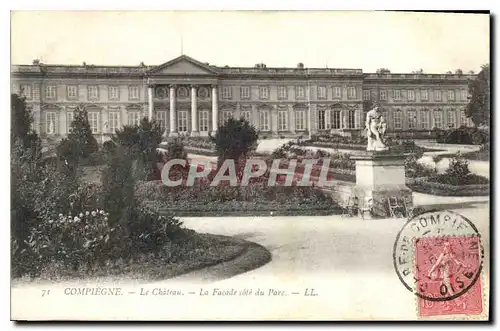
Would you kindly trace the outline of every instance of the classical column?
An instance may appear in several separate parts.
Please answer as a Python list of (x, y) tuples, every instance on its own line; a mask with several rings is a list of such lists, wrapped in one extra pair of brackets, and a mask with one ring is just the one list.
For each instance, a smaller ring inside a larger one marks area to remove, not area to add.
[(191, 124), (192, 128), (191, 129), (191, 136), (199, 136), (198, 123), (197, 99), (197, 86), (195, 85), (191, 85), (191, 119), (192, 117)]
[(218, 98), (217, 85), (212, 85), (212, 130), (213, 134), (215, 134), (217, 130), (218, 126)]
[(347, 111), (347, 109), (343, 109), (341, 110), (342, 122), (342, 127), (343, 129), (347, 129), (347, 114), (348, 116)]
[(151, 121), (153, 120), (153, 109), (154, 105), (153, 100), (153, 85), (149, 85), (148, 88), (148, 120)]
[(169, 93), (170, 101), (170, 136), (176, 136), (178, 135), (177, 131), (176, 114), (176, 86), (174, 85), (170, 85)]

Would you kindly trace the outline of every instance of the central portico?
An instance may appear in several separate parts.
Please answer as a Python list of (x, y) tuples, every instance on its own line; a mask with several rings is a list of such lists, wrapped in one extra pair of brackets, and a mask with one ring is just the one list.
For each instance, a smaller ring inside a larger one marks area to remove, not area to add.
[(148, 119), (154, 119), (155, 110), (168, 110), (169, 124), (165, 131), (164, 136), (175, 136), (188, 133), (192, 136), (208, 136), (210, 131), (214, 133), (217, 129), (218, 123), (218, 72), (206, 65), (186, 56), (182, 56), (150, 70), (147, 74), (148, 90)]

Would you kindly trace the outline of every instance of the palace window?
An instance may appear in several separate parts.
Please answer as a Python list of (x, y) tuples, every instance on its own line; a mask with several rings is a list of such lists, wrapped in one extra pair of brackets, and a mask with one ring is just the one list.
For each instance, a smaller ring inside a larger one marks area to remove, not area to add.
[(401, 100), (401, 91), (396, 89), (396, 90), (393, 91), (393, 95), (394, 95), (393, 99), (396, 100)]
[(339, 86), (334, 86), (333, 89), (333, 97), (339, 99), (342, 97), (342, 88)]
[(441, 90), (436, 90), (435, 89), (434, 94), (435, 101), (441, 101), (442, 99)]
[(288, 129), (288, 112), (286, 111), (278, 111), (278, 130), (281, 131), (287, 131)]
[(420, 112), (420, 124), (422, 129), (428, 129), (430, 128), (429, 119), (429, 111), (425, 109), (422, 109)]
[(99, 132), (99, 119), (100, 113), (98, 112), (89, 112), (88, 115), (88, 119), (91, 130), (94, 134)]
[(67, 86), (67, 98), (70, 99), (77, 99), (78, 97), (78, 86), (74, 85), (71, 85)]
[(318, 86), (318, 99), (327, 99), (327, 90), (326, 86)]
[(306, 114), (305, 110), (297, 110), (295, 113), (295, 129), (298, 131), (303, 131), (305, 130), (306, 122), (306, 118), (305, 114)]
[(296, 86), (295, 89), (295, 98), (298, 99), (304, 99), (305, 97), (305, 90), (304, 86)]
[(262, 99), (268, 99), (269, 97), (269, 88), (266, 86), (263, 86), (259, 87), (259, 98)]
[(428, 91), (427, 89), (423, 89), (422, 91), (421, 89), (421, 101), (428, 101), (429, 96), (428, 95)]
[(399, 109), (397, 109), (394, 113), (393, 111), (394, 123), (394, 129), (402, 129), (402, 111)]
[(281, 99), (287, 99), (287, 87), (285, 86), (278, 86), (278, 98)]
[(370, 100), (371, 98), (371, 91), (367, 89), (364, 89), (363, 92), (363, 100)]
[(89, 86), (87, 87), (88, 91), (88, 99), (91, 100), (95, 100), (99, 99), (99, 90), (98, 86)]
[(455, 110), (453, 109), (449, 109), (447, 112), (447, 121), (448, 127), (453, 128), (456, 126), (456, 121)]
[(349, 110), (348, 113), (348, 128), (351, 129), (355, 128), (355, 110)]
[(128, 112), (128, 125), (131, 126), (139, 125), (141, 117), (140, 112), (136, 111), (130, 111), (132, 112)]
[(114, 134), (115, 134), (116, 130), (120, 129), (120, 112), (114, 112), (116, 111), (112, 112), (109, 112), (108, 117), (108, 127), (109, 133)]
[(221, 112), (222, 118), (221, 116), (222, 123), (226, 123), (232, 116), (232, 111), (223, 111)]
[(180, 133), (184, 133), (188, 132), (188, 111), (178, 111), (178, 117), (177, 121), (178, 131)]
[(23, 84), (21, 85), (20, 86), (20, 95), (26, 97), (24, 98), (28, 99), (28, 100), (32, 98), (32, 92), (31, 85), (27, 84)]
[(109, 86), (108, 92), (109, 94), (109, 100), (119, 100), (119, 87), (117, 86)]
[(468, 91), (466, 90), (461, 90), (461, 100), (463, 101), (467, 101), (468, 99)]
[(209, 111), (207, 110), (201, 110), (199, 113), (199, 131), (202, 132), (208, 132), (209, 130)]
[(448, 90), (448, 100), (453, 101), (455, 100), (455, 91), (453, 90)]
[(56, 134), (57, 130), (57, 127), (56, 112), (47, 112), (46, 115), (46, 133), (49, 134)]
[(45, 97), (48, 99), (56, 99), (56, 86), (52, 85), (47, 85), (45, 89)]
[(341, 111), (339, 110), (332, 110), (331, 113), (331, 128), (334, 129), (340, 129), (341, 127)]
[(348, 94), (348, 98), (353, 99), (355, 99), (357, 97), (356, 94), (356, 88), (354, 87), (349, 87), (347, 88)]
[(410, 101), (414, 101), (415, 99), (415, 91), (413, 90), (409, 90), (407, 91), (408, 95), (408, 100)]
[(261, 132), (262, 131), (268, 131), (270, 130), (269, 111), (265, 110), (261, 110), (259, 114), (259, 120), (260, 118), (259, 124)]
[(380, 100), (387, 100), (387, 90), (380, 90)]
[(461, 126), (465, 126), (465, 128), (468, 124), (468, 118), (466, 116), (465, 111), (460, 111), (460, 124)]
[(129, 86), (129, 100), (138, 100), (140, 97), (139, 91), (139, 87), (137, 86)]
[(248, 86), (241, 86), (240, 89), (240, 98), (243, 99), (250, 99), (250, 87)]
[(382, 113), (382, 119), (386, 122), (388, 127), (392, 127), (391, 126), (389, 123), (388, 111), (387, 110), (383, 110)]
[(317, 111), (318, 115), (318, 126), (319, 130), (325, 130), (326, 128), (326, 111), (323, 109), (321, 109)]
[(251, 118), (251, 112), (249, 111), (241, 111), (241, 115), (240, 117), (244, 119), (251, 124), (252, 123)]
[(165, 132), (166, 128), (167, 120), (167, 112), (165, 111), (156, 111), (155, 115), (155, 119), (159, 125), (162, 132)]
[(225, 99), (231, 99), (232, 97), (232, 87), (230, 86), (224, 86), (222, 89), (222, 98)]
[(407, 112), (408, 118), (408, 129), (416, 129), (417, 127), (417, 115), (416, 110), (412, 109)]
[(72, 131), (71, 126), (72, 123), (74, 119), (74, 112), (67, 112), (66, 115), (67, 127), (67, 131), (70, 132)]
[(443, 128), (443, 115), (442, 111), (438, 110), (435, 110), (434, 113), (434, 127), (439, 129)]

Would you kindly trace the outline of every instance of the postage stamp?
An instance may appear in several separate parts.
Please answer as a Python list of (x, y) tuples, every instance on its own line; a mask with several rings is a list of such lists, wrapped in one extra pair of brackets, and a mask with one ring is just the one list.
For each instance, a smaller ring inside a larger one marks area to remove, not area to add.
[(393, 262), (397, 275), (405, 287), (418, 297), (418, 317), (426, 317), (442, 315), (455, 315), (459, 314), (476, 315), (483, 313), (481, 278), (482, 265), (484, 253), (479, 232), (472, 222), (460, 214), (450, 211), (431, 211), (415, 217), (407, 222), (398, 234), (394, 246)]
[(415, 239), (415, 275), (419, 297), (419, 316), (428, 316), (456, 314), (480, 314), (482, 310), (482, 301), (481, 280), (478, 276), (481, 267), (480, 238), (476, 236), (467, 236), (463, 237), (427, 237)]

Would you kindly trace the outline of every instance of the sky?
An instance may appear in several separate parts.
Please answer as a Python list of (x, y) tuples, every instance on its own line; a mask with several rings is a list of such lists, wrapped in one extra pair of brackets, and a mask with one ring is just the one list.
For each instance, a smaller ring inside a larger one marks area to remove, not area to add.
[(220, 66), (253, 66), (257, 63), (264, 63), (269, 67), (294, 67), (300, 62), (310, 68), (356, 68), (368, 72), (374, 72), (378, 68), (389, 68), (393, 73), (406, 72), (422, 69), (427, 73), (443, 73), (457, 69), (480, 71), (480, 65), (490, 62), (490, 22), (488, 14), (476, 14), (345, 11), (120, 11), (14, 11), (11, 15), (11, 64), (30, 64), (37, 58), (48, 64), (74, 64), (115, 65), (139, 65), (141, 61), (148, 65), (157, 65), (168, 61), (184, 53), (200, 61)]

